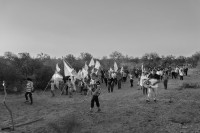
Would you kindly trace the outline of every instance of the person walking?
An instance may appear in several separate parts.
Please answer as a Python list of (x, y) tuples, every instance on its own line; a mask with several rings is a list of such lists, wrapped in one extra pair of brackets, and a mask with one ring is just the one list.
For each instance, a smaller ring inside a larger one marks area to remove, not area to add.
[(167, 89), (168, 85), (168, 81), (169, 77), (167, 73), (164, 73), (163, 78), (164, 79), (163, 82), (164, 88)]
[[(26, 89), (25, 98), (26, 100), (25, 103), (28, 103), (29, 101), (30, 98), (30, 103), (32, 106), (33, 102), (32, 93), (34, 90), (32, 79), (28, 78), (27, 79)], [(29, 95), (29, 100), (28, 98)]]
[(98, 109), (98, 112), (101, 111), (100, 106), (99, 100), (99, 96), (101, 92), (100, 81), (99, 82), (98, 77), (96, 77), (95, 81), (94, 86), (91, 91), (92, 91), (92, 96), (91, 103), (90, 112), (93, 112), (94, 104), (96, 101), (96, 105)]
[(130, 82), (131, 86), (129, 87), (133, 87), (133, 74), (131, 74), (129, 76), (130, 78)]
[(180, 80), (183, 80), (184, 73), (182, 67), (179, 71)]

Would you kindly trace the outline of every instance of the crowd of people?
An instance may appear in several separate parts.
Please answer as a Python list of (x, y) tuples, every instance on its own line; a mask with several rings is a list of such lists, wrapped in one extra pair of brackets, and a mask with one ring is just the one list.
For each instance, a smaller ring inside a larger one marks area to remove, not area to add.
[[(159, 85), (159, 83), (163, 83), (165, 89), (169, 88), (168, 87), (168, 80), (171, 76), (171, 79), (178, 79), (179, 76), (180, 80), (181, 80), (185, 79), (183, 77), (188, 75), (188, 67), (186, 66), (177, 66), (175, 67), (165, 67), (167, 68), (159, 67), (142, 69), (136, 68), (130, 71), (126, 70), (123, 70), (123, 72), (120, 68), (118, 71), (110, 70), (101, 70), (96, 73), (91, 73), (83, 79), (77, 79), (76, 80), (74, 76), (70, 77), (67, 77), (64, 81), (60, 82), (59, 87), (56, 87), (61, 90), (61, 95), (64, 94), (69, 95), (70, 98), (72, 98), (74, 92), (80, 92), (81, 95), (90, 95), (92, 96), (91, 101), (91, 111), (93, 111), (94, 105), (95, 102), (97, 107), (98, 107), (98, 111), (100, 111), (100, 105), (99, 100), (98, 98), (101, 93), (101, 85), (105, 83), (108, 93), (113, 93), (117, 87), (117, 89), (122, 89), (123, 87), (123, 83), (127, 82), (128, 79), (130, 83), (130, 87), (138, 86), (137, 87), (140, 91), (141, 89), (146, 98), (146, 102), (150, 102), (150, 99), (153, 98), (154, 102), (157, 102), (157, 97)], [(27, 79), (26, 93), (25, 94), (26, 102), (29, 102), (28, 97), (29, 95), (30, 103), (33, 104), (33, 102), (32, 93), (34, 89), (33, 87), (33, 83), (31, 79)], [(52, 80), (49, 85), (51, 89), (51, 96), (54, 97), (55, 95), (55, 90), (56, 86), (53, 80)], [(136, 84), (134, 86), (134, 83), (138, 83)]]

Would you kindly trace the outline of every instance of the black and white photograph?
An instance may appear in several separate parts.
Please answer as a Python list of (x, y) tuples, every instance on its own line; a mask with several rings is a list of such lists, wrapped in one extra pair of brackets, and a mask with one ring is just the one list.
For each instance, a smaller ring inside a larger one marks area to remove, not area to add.
[(200, 0), (0, 0), (0, 133), (200, 133)]

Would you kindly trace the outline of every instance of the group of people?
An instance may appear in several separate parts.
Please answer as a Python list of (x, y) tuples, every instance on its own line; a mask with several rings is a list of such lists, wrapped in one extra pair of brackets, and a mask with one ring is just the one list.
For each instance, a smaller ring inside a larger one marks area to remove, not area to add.
[[(100, 105), (99, 100), (98, 98), (101, 92), (101, 84), (103, 84), (104, 83), (108, 90), (108, 93), (112, 93), (117, 85), (118, 89), (122, 89), (122, 84), (126, 82), (127, 82), (128, 77), (130, 82), (130, 87), (133, 87), (134, 79), (135, 77), (138, 81), (137, 85), (142, 91), (145, 96), (146, 94), (146, 102), (150, 102), (152, 96), (155, 103), (157, 100), (158, 84), (163, 81), (164, 87), (166, 90), (167, 88), (168, 80), (171, 75), (171, 79), (176, 79), (179, 74), (181, 80), (183, 80), (183, 76), (186, 75), (187, 77), (188, 68), (186, 67), (178, 67), (178, 66), (174, 68), (169, 67), (167, 68), (154, 68), (152, 69), (150, 68), (146, 70), (136, 69), (135, 70), (130, 72), (128, 71), (122, 71), (118, 70), (117, 72), (108, 70), (107, 71), (103, 70), (97, 73), (92, 73), (87, 76), (83, 79), (79, 79), (75, 80), (74, 77), (68, 77), (65, 82), (58, 87), (62, 89), (61, 90), (62, 94), (70, 95), (69, 96), (71, 99), (74, 91), (77, 91), (75, 87), (79, 88), (81, 95), (92, 95), (91, 102), (91, 111), (93, 111), (95, 101), (98, 108), (98, 111), (100, 111)], [(29, 95), (30, 103), (31, 104), (33, 104), (32, 92), (34, 91), (33, 83), (31, 79), (28, 78), (27, 81), (25, 97), (26, 98), (26, 102), (29, 102), (28, 97)], [(53, 98), (55, 95), (55, 88), (56, 86), (54, 81), (52, 80), (50, 83), (51, 89), (51, 94)]]

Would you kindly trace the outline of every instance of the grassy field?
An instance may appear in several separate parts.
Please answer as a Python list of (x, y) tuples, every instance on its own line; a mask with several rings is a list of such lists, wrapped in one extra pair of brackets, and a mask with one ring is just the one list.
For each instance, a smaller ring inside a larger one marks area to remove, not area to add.
[[(159, 94), (157, 104), (152, 101), (149, 104), (145, 102), (145, 98), (136, 85), (136, 80), (134, 83), (134, 88), (130, 88), (129, 82), (122, 85), (122, 89), (118, 90), (116, 86), (113, 93), (107, 93), (107, 89), (103, 84), (103, 91), (100, 97), (100, 101), (102, 112), (100, 113), (89, 113), (90, 103), (91, 96), (83, 96), (78, 93), (71, 98), (64, 95), (60, 96), (59, 92), (57, 92), (57, 96), (53, 98), (50, 97), (50, 92), (46, 92), (43, 94), (40, 92), (33, 93), (34, 101), (33, 105), (24, 104), (24, 95), (8, 95), (7, 103), (13, 112), (15, 124), (23, 123), (40, 118), (44, 118), (45, 119), (25, 126), (17, 127), (15, 133), (27, 133), (31, 132), (38, 133), (111, 133), (186, 133), (200, 133), (200, 89), (196, 88), (182, 88), (180, 87), (184, 82), (189, 83), (195, 83), (200, 81), (200, 73), (198, 69), (190, 69), (188, 77), (184, 77), (184, 81), (170, 79), (168, 90), (164, 90), (163, 84), (160, 84)], [(9, 115), (4, 106), (0, 103), (0, 128), (9, 124)], [(3, 95), (0, 95), (0, 101), (3, 101)], [(170, 98), (173, 101), (170, 103)], [(6, 131), (0, 131), (2, 133)]]

